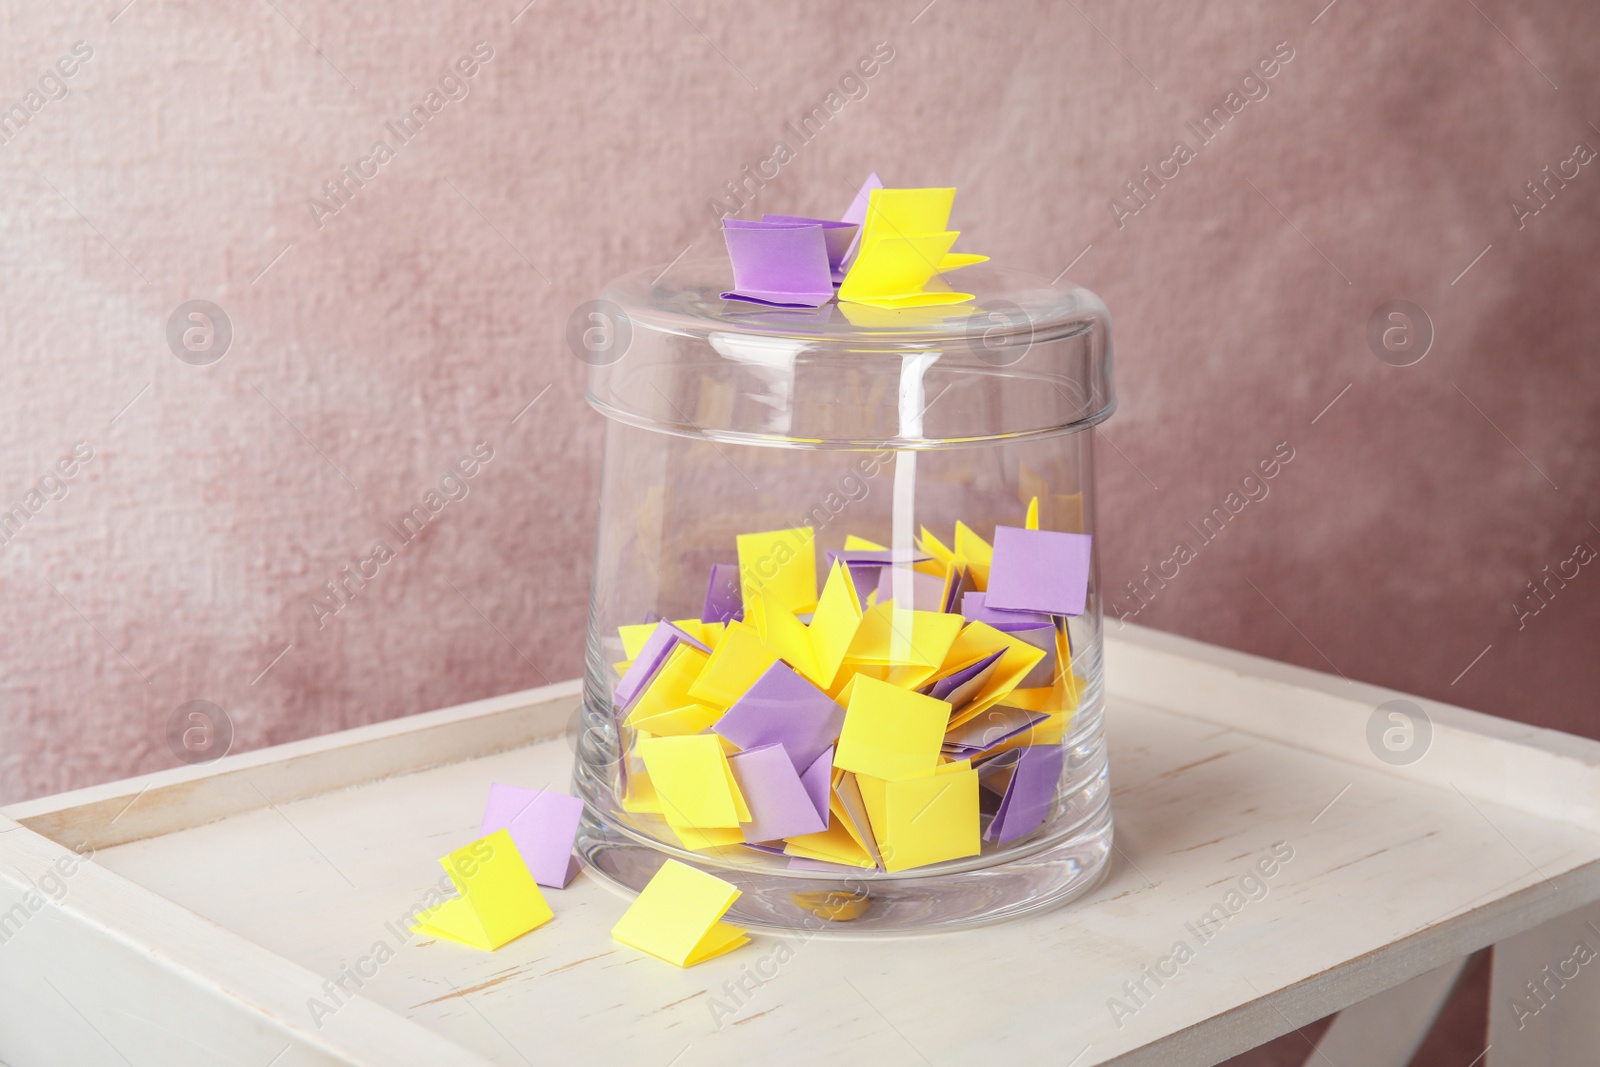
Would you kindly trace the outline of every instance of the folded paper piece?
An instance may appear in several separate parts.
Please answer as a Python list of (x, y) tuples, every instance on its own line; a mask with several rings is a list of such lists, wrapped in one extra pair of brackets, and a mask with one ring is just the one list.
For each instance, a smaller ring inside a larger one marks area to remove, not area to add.
[(507, 830), (523, 861), (538, 884), (563, 889), (575, 872), (572, 850), (583, 808), (583, 800), (568, 795), (547, 790), (534, 790), (494, 782), (479, 830), (483, 837), (502, 829)]
[(695, 700), (725, 708), (737, 701), (764, 672), (780, 658), (762, 642), (756, 630), (746, 623), (737, 622), (728, 624), (726, 632), (699, 675), (687, 689), (688, 696)]
[(1050, 625), (1050, 615), (1041, 612), (1001, 610), (988, 606), (986, 592), (974, 591), (963, 595), (960, 609), (963, 616), (970, 621), (982, 621), (1001, 631), (1015, 631)]
[(1065, 749), (1059, 744), (1024, 747), (1016, 750), (1016, 759), (1000, 807), (986, 832), (989, 838), (1003, 844), (1033, 831), (1045, 821), (1064, 767)]
[(745, 840), (755, 842), (775, 841), (794, 836), (823, 832), (827, 827), (827, 810), (819, 811), (781, 743), (747, 749), (730, 757), (729, 762), (751, 813), (751, 818), (743, 827)]
[(886, 872), (894, 872), (980, 853), (978, 774), (963, 762), (948, 765), (927, 776), (887, 781), (859, 775), (858, 781)]
[[(689, 689), (701, 674), (709, 657), (700, 647), (678, 642), (634, 701), (627, 724), (642, 729), (641, 723), (655, 716), (681, 709), (694, 702)], [(643, 661), (642, 655), (635, 665)], [(671, 624), (657, 624), (664, 627)]]
[(831, 300), (837, 283), (839, 300), (860, 307), (892, 312), (954, 305), (973, 299), (973, 294), (952, 291), (940, 275), (987, 260), (986, 256), (951, 251), (960, 232), (948, 229), (955, 188), (885, 189), (876, 173), (869, 176), (840, 220), (768, 213), (758, 222), (725, 217), (721, 222), (734, 277), (734, 288), (722, 294), (725, 299), (745, 301), (773, 308), (810, 312)]
[(503, 828), (445, 856), (440, 861), (460, 895), (418, 915), (411, 928), (417, 932), (436, 936), (485, 950), (494, 950), (550, 920), (553, 916), (507, 830)]
[(1034, 530), (1003, 526), (996, 529), (994, 573), (990, 575), (985, 604), (992, 609), (1042, 612), (1063, 616), (1081, 615), (1085, 607), (1091, 552), (1091, 536), (1082, 534)]
[[(1038, 508), (1015, 513), (1020, 526), (976, 527), (958, 522), (946, 539), (922, 528), (915, 551), (896, 551), (852, 534), (819, 554), (811, 526), (737, 535), (737, 562), (712, 565), (702, 617), (622, 626), (615, 708), (622, 721), (616, 787), (621, 806), (643, 831), (687, 848), (736, 855), (741, 862), (787, 862), (799, 869), (859, 868), (898, 871), (958, 860), (1033, 833), (1050, 815), (1061, 777), (1062, 747), (1084, 687), (1073, 671), (1067, 620), (1087, 602), (1089, 538), (1032, 528)], [(890, 203), (904, 225), (918, 224), (945, 207), (937, 196)], [(999, 799), (979, 806), (979, 782)]]
[(679, 967), (687, 967), (722, 954), (750, 941), (743, 932), (721, 920), (741, 892), (726, 881), (677, 861), (668, 859), (613, 928), (612, 938)]
[(845, 272), (845, 261), (859, 231), (859, 223), (818, 219), (796, 216), (764, 214), (762, 222), (789, 225), (814, 225), (822, 227), (831, 277), (832, 281), (841, 281)]
[(743, 601), (747, 607), (758, 594), (765, 593), (791, 612), (800, 613), (814, 611), (818, 598), (813, 527), (806, 527), (739, 535), (736, 539)]
[(895, 779), (932, 774), (938, 763), (940, 746), (952, 712), (948, 703), (864, 676), (856, 678), (835, 755), (835, 767), (882, 779)]
[(657, 623), (642, 647), (632, 659), (632, 665), (618, 684), (615, 695), (619, 706), (626, 710), (632, 707), (668, 656), (682, 643), (709, 654), (708, 647), (671, 622), (662, 621)]
[(1044, 653), (1043, 657), (1017, 684), (1018, 688), (1030, 688), (1050, 685), (1054, 680), (1057, 668), (1056, 646), (1057, 630), (1053, 624), (1048, 623), (1043, 626), (1012, 630), (1010, 635), (1039, 649)]
[(734, 778), (721, 743), (715, 735), (700, 734), (692, 736), (652, 737), (639, 742), (638, 749), (667, 819), (687, 827), (736, 829), (750, 817)]
[(735, 279), (734, 288), (722, 296), (780, 307), (816, 308), (830, 300), (834, 294), (825, 228), (820, 223), (756, 222), (723, 218), (723, 229)]
[(972, 295), (929, 284), (938, 273), (984, 261), (988, 257), (950, 253), (959, 232), (947, 229), (955, 192), (954, 188), (925, 188), (921, 189), (879, 189), (870, 191), (857, 254), (839, 290), (839, 300), (892, 309), (953, 305), (972, 299)]
[(797, 772), (809, 768), (819, 755), (831, 748), (844, 722), (845, 710), (824, 692), (800, 676), (782, 661), (773, 663), (717, 722), (715, 731), (744, 750), (777, 744), (788, 754)]
[(710, 623), (723, 623), (743, 619), (743, 608), (739, 578), (739, 569), (736, 563), (714, 564), (711, 569), (707, 595), (701, 617), (702, 621)]

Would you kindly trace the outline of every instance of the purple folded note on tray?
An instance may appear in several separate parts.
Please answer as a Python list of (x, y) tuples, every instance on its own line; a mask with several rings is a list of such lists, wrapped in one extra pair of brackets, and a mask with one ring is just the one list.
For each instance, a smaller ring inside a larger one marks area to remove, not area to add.
[(841, 731), (846, 710), (780, 660), (769, 667), (714, 725), (715, 732), (745, 750), (768, 745), (781, 745), (797, 771), (808, 771), (819, 755), (828, 750)]
[(721, 295), (726, 299), (737, 299), (779, 307), (817, 308), (832, 299), (834, 290), (824, 227), (816, 222), (799, 224), (748, 221), (724, 218), (723, 229), (735, 280), (734, 289)]
[(538, 884), (563, 889), (579, 868), (572, 851), (583, 808), (583, 800), (565, 794), (493, 783), (478, 834), (485, 837), (501, 829), (507, 829), (523, 862)]
[(1030, 611), (1062, 616), (1076, 616), (1084, 613), (1091, 555), (1091, 535), (996, 526), (985, 602), (986, 608), (1007, 611)]

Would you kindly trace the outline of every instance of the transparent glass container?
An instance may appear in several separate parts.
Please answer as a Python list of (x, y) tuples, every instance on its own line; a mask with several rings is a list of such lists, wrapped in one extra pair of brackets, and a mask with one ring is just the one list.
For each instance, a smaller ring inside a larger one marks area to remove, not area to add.
[[(1114, 410), (1109, 317), (1094, 293), (984, 264), (961, 271), (959, 281), (977, 300), (954, 307), (891, 311), (835, 303), (814, 311), (778, 309), (720, 298), (730, 277), (726, 261), (707, 260), (624, 277), (574, 319), (572, 342), (590, 365), (587, 399), (608, 419), (575, 785), (587, 805), (577, 847), (593, 873), (637, 892), (669, 856), (713, 873), (742, 890), (726, 919), (735, 925), (847, 933), (906, 932), (997, 921), (1056, 904), (1091, 887), (1107, 867), (1113, 837), (1102, 721), (1102, 612), (1094, 542), (1083, 611), (1057, 623), (1068, 643), (1075, 706), (1060, 733), (1061, 773), (1038, 829), (1001, 844), (985, 839), (978, 854), (898, 871), (837, 865), (736, 843), (691, 850), (660, 816), (624, 808), (639, 739), (616, 695), (626, 650), (619, 627), (702, 617), (712, 566), (731, 563), (738, 534), (811, 527), (819, 584), (827, 578), (826, 562), (850, 534), (877, 543), (903, 561), (925, 553), (923, 527), (948, 548), (958, 521), (990, 543), (998, 526), (1023, 527), (1035, 499), (1038, 529), (1094, 535), (1094, 426)], [(979, 789), (982, 825), (989, 826), (1004, 790)], [(901, 562), (880, 590), (912, 590), (909, 564)], [(973, 764), (990, 772), (1016, 757), (1001, 753)]]

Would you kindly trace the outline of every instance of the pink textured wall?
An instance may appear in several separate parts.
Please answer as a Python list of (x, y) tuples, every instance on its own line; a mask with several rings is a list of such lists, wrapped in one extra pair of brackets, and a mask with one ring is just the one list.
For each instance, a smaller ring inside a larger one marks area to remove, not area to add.
[[(708, 203), (876, 47), (892, 56), (760, 195), (752, 210), (834, 213), (870, 168), (896, 185), (957, 184), (964, 246), (1052, 277), (1062, 270), (1101, 293), (1117, 316), (1121, 406), (1102, 457), (1104, 571), (1114, 607), (1142, 623), (1533, 722), (1592, 733), (1600, 673), (1600, 567), (1572, 562), (1579, 544), (1600, 548), (1600, 361), (1596, 361), (1600, 168), (1582, 161), (1600, 145), (1600, 8), (1581, 0), (1229, 3), (712, 3), (407, 0), (379, 3), (0, 3), (0, 101), (27, 120), (1, 127), (0, 507), (42, 505), (0, 550), (0, 801), (172, 765), (163, 730), (174, 707), (205, 698), (230, 711), (241, 747), (264, 745), (576, 675), (580, 662), (600, 425), (580, 400), (581, 367), (561, 342), (568, 313), (616, 272), (720, 244)], [(309, 601), (477, 447), (480, 460), (439, 515), (336, 615), (320, 619)], [(1142, 605), (1122, 585), (1170, 558), (1177, 542), (1281, 441), (1295, 451), (1279, 478)], [(1422, 362), (1399, 368), (1375, 359), (1364, 332), (1374, 309), (1396, 299), (1425, 308), (1435, 337)], [(177, 360), (164, 336), (170, 315), (192, 298), (222, 306), (234, 330), (227, 354), (207, 367)], [(307, 206), (347, 164), (377, 171), (346, 205)], [(1218, 104), (1229, 121), (1185, 163), (1173, 149)], [(436, 89), (439, 110), (404, 144), (387, 126)], [(1170, 176), (1140, 203), (1122, 189), (1146, 166)], [(39, 483), (81, 441), (71, 480)], [(1535, 600), (1526, 585), (1566, 567), (1568, 578)], [(473, 77), (440, 82), (476, 46)], [(1272, 78), (1245, 78), (1276, 51)]]
[[(0, 799), (16, 799), (170, 764), (162, 724), (181, 702), (206, 698), (230, 710), (241, 748), (290, 739), (573, 675), (579, 670), (599, 421), (580, 402), (581, 367), (560, 341), (568, 313), (614, 273), (720, 243), (708, 204), (872, 52), (889, 57), (746, 211), (835, 212), (872, 167), (896, 184), (957, 183), (966, 245), (1050, 277), (1063, 269), (1103, 294), (1118, 319), (1122, 405), (1103, 454), (1104, 566), (1113, 610), (1144, 623), (1529, 720), (1585, 731), (1597, 689), (1600, 574), (1570, 562), (1579, 543), (1598, 546), (1595, 307), (1600, 168), (1573, 161), (1600, 144), (1600, 79), (1586, 55), (1600, 36), (1600, 9), (1576, 2), (1378, 5), (1256, 4), (904, 5), (498, 4), (133, 3), (4, 6), (2, 103), (23, 106), (2, 128), (4, 328), (0, 505), (21, 506), (58, 459), (93, 452), (0, 550), (5, 627)], [(485, 456), (432, 523), (334, 616), (310, 607), (319, 587), (359, 560), (473, 448)], [(1425, 359), (1406, 368), (1379, 362), (1364, 336), (1373, 309), (1398, 298), (1423, 306), (1436, 336)], [(191, 298), (215, 301), (232, 322), (232, 346), (208, 367), (175, 359), (164, 334), (172, 311)], [(1209, 544), (1189, 529), (1283, 441), (1296, 459)], [(437, 115), (404, 144), (390, 125), (436, 89)], [(374, 174), (343, 207), (323, 191), (347, 164)], [(1146, 579), (1181, 541), (1198, 551), (1164, 586)], [(1525, 585), (1563, 568), (1578, 575), (1535, 600)], [(1208, 145), (1193, 129), (1218, 104), (1228, 122)], [(1135, 200), (1123, 188), (1145, 168), (1168, 177)], [(1536, 215), (1524, 183), (1561, 172)]]

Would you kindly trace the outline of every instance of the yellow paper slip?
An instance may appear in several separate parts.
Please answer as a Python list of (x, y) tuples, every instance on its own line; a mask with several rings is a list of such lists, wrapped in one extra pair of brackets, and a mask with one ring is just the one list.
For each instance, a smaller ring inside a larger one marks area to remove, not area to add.
[(633, 707), (627, 725), (636, 725), (642, 720), (695, 703), (689, 689), (709, 660), (706, 654), (685, 643), (679, 643), (669, 654)]
[(836, 816), (828, 830), (822, 832), (786, 838), (784, 849), (785, 855), (867, 869), (874, 869), (877, 865)]
[(891, 236), (863, 238), (861, 254), (839, 288), (838, 299), (882, 307), (910, 307), (960, 303), (973, 298), (971, 294), (944, 292), (928, 292), (923, 289), (937, 274), (941, 261), (960, 235), (956, 230), (905, 237)]
[(857, 782), (877, 839), (885, 870), (893, 872), (980, 854), (978, 776), (966, 760), (941, 767), (937, 773), (923, 777), (888, 781), (858, 775)]
[(936, 233), (947, 230), (956, 190), (953, 186), (927, 188), (884, 188), (869, 192), (867, 211), (862, 230), (863, 243), (867, 238), (886, 236), (900, 237)]
[[(897, 610), (892, 602), (876, 605), (865, 612), (847, 652), (847, 660), (869, 664), (932, 667), (936, 668), (942, 664), (966, 621), (959, 615), (939, 612)], [(902, 658), (896, 659), (896, 649), (903, 650)]]
[(702, 734), (693, 736), (653, 737), (640, 741), (637, 746), (666, 818), (671, 822), (687, 827), (737, 829), (741, 821), (750, 821), (751, 816), (739, 791), (719, 738), (715, 735)]
[(673, 736), (698, 734), (715, 723), (723, 713), (722, 709), (696, 704), (690, 704), (683, 707), (641, 718), (636, 714), (629, 718), (627, 725), (654, 735)]
[(687, 688), (688, 695), (701, 702), (723, 708), (731, 706), (779, 658), (776, 652), (766, 646), (753, 626), (737, 621), (731, 622), (698, 676)]
[(854, 582), (844, 564), (836, 561), (827, 579), (815, 613), (807, 628), (816, 670), (815, 684), (825, 690), (832, 688), (841, 666), (859, 628), (863, 614)]
[(783, 530), (737, 535), (736, 540), (743, 602), (748, 606), (758, 592), (764, 592), (792, 613), (811, 612), (817, 603), (814, 532), (811, 526)]
[(948, 661), (958, 661), (1002, 651), (1001, 657), (984, 686), (959, 713), (952, 717), (950, 726), (957, 726), (969, 721), (1006, 697), (1017, 685), (1045, 656), (1045, 651), (1007, 633), (1003, 633), (982, 622), (973, 622), (966, 626), (950, 650)]
[(965, 560), (979, 590), (987, 589), (988, 577), (993, 555), (993, 549), (991, 545), (963, 522), (957, 521), (955, 529), (954, 546), (957, 557)]
[(758, 605), (756, 612), (758, 630), (764, 644), (775, 652), (797, 672), (816, 685), (820, 672), (807, 627), (793, 613), (765, 593), (760, 593), (746, 603)]
[(680, 967), (687, 967), (726, 952), (748, 942), (749, 938), (740, 930), (720, 920), (741, 893), (732, 884), (677, 861), (668, 858), (613, 929), (612, 936), (618, 941)]
[(853, 684), (843, 727), (835, 753), (834, 766), (857, 774), (886, 779), (916, 777), (933, 773), (938, 763), (943, 737), (950, 718), (950, 706), (945, 702), (868, 677), (858, 676)]
[(419, 933), (431, 934), (484, 950), (493, 950), (549, 921), (554, 916), (506, 829), (502, 829), (453, 852), (439, 860), (461, 896), (419, 914), (411, 927)]

